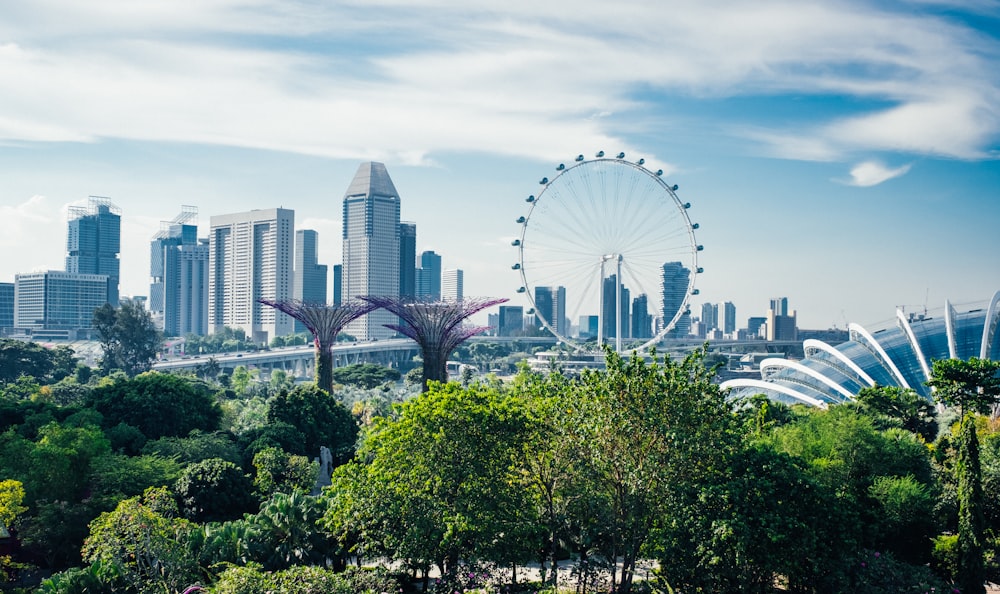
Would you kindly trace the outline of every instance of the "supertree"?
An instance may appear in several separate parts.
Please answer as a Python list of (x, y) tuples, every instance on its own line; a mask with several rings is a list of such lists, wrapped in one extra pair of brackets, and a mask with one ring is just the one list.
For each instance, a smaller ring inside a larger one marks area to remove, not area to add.
[(399, 297), (362, 296), (358, 298), (377, 307), (386, 309), (400, 319), (401, 324), (387, 324), (386, 327), (401, 333), (417, 342), (421, 349), (423, 364), (422, 390), (427, 391), (428, 381), (446, 382), (448, 377), (446, 365), (448, 357), (455, 348), (467, 339), (488, 329), (483, 326), (462, 326), (463, 320), (486, 308), (509, 300), (505, 298), (466, 298), (462, 300), (448, 300), (428, 301)]
[(315, 365), (316, 371), (316, 384), (320, 388), (332, 394), (333, 378), (333, 357), (331, 349), (340, 331), (350, 322), (379, 307), (368, 302), (360, 301), (352, 301), (338, 305), (330, 305), (306, 302), (299, 300), (284, 300), (278, 301), (259, 298), (258, 302), (272, 307), (298, 320), (313, 334), (316, 351)]

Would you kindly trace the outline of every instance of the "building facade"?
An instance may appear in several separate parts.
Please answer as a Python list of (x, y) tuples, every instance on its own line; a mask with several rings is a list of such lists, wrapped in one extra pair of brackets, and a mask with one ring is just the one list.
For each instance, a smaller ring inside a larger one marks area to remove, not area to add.
[[(542, 318), (562, 336), (568, 336), (568, 323), (566, 319), (566, 290), (564, 286), (536, 286), (534, 292), (534, 299), (536, 319)], [(539, 320), (538, 326), (542, 325)]]
[[(691, 271), (680, 262), (667, 262), (662, 267), (660, 279), (662, 292), (661, 297), (662, 309), (660, 313), (664, 324), (668, 324), (674, 317), (683, 305), (690, 287)], [(666, 335), (670, 337), (686, 337), (690, 331), (690, 311), (683, 311), (673, 327)]]
[(417, 297), (421, 299), (432, 300), (436, 300), (441, 298), (441, 279), (442, 275), (441, 256), (432, 251), (423, 251), (420, 256), (420, 266), (416, 271), (416, 281)]
[(74, 339), (87, 335), (92, 328), (94, 310), (109, 302), (107, 295), (109, 281), (107, 276), (56, 271), (16, 274), (14, 286), (14, 326), (29, 333), (32, 337), (40, 339)]
[(242, 328), (248, 337), (259, 343), (267, 343), (276, 336), (286, 335), (294, 331), (292, 318), (271, 307), (258, 303), (259, 299), (287, 300), (291, 298), (294, 281), (292, 264), (294, 211), (280, 207), (211, 217), (209, 243), (209, 331), (214, 333), (223, 327)]
[(448, 269), (442, 272), (441, 281), (441, 300), (460, 301), (464, 298), (464, 271), (461, 269)]
[(151, 240), (150, 271), (151, 280), (148, 307), (154, 319), (166, 336), (183, 336), (190, 333), (204, 336), (208, 331), (208, 274), (209, 254), (207, 240), (199, 241), (197, 237), (197, 225), (191, 223), (196, 220), (198, 211), (195, 207), (185, 206), (180, 214), (171, 221), (164, 223), (161, 229)]
[(522, 306), (499, 306), (498, 332), (498, 336), (504, 337), (521, 336), (524, 332), (524, 310)]
[[(360, 296), (398, 297), (400, 274), (400, 197), (383, 163), (369, 162), (360, 165), (354, 178), (344, 195), (343, 206), (343, 254), (342, 301), (346, 302)], [(397, 318), (385, 310), (379, 309), (359, 318), (348, 325), (345, 331), (361, 340), (367, 340), (391, 337), (395, 333), (384, 325), (396, 323)]]
[(416, 275), (417, 271), (416, 260), (416, 224), (403, 221), (400, 225), (400, 233), (399, 292), (401, 297), (412, 298), (417, 297)]
[(119, 297), (120, 262), (119, 257), (121, 242), (121, 210), (106, 197), (90, 196), (87, 207), (75, 206), (69, 208), (67, 243), (66, 272), (92, 275), (97, 274), (107, 276), (107, 301), (117, 307)]
[[(293, 298), (304, 302), (327, 305), (328, 266), (318, 264), (318, 233), (314, 230), (296, 230), (295, 237), (295, 257), (293, 291)], [(298, 333), (307, 332), (307, 328), (300, 322), (296, 320), (294, 324), (294, 331)]]
[(14, 327), (14, 303), (15, 287), (14, 283), (0, 283), (0, 335), (8, 334)]

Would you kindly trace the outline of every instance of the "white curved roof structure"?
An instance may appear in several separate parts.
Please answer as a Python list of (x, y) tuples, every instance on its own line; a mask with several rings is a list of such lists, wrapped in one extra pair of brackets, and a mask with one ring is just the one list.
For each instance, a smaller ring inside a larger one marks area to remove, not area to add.
[(940, 317), (906, 316), (901, 310), (897, 311), (894, 325), (871, 332), (857, 324), (848, 324), (850, 340), (835, 346), (819, 340), (807, 340), (803, 342), (804, 359), (797, 361), (775, 358), (765, 359), (760, 365), (761, 379), (736, 379), (722, 383), (733, 398), (763, 393), (772, 398), (823, 407), (855, 398), (857, 390), (880, 383), (912, 390), (930, 399), (933, 395), (924, 383), (930, 376), (934, 358), (974, 356), (977, 351), (983, 359), (1000, 357), (1000, 290), (986, 304), (981, 302), (978, 308), (958, 309), (948, 300)]

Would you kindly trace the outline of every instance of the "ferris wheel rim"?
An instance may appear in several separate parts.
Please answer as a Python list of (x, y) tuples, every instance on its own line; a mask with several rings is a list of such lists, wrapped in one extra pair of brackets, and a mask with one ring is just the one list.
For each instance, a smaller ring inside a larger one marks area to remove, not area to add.
[[(532, 283), (527, 276), (529, 269), (525, 257), (525, 248), (528, 243), (528, 228), (537, 206), (543, 203), (546, 193), (564, 176), (582, 167), (603, 163), (619, 166), (628, 166), (654, 182), (663, 192), (665, 206), (671, 206), (683, 224), (683, 230), (687, 239), (685, 256), (690, 260), (681, 263), (686, 267), (690, 266), (687, 285), (682, 300), (671, 320), (665, 322), (662, 329), (640, 345), (627, 348), (623, 352), (645, 351), (661, 342), (676, 325), (683, 315), (690, 312), (689, 298), (699, 292), (695, 288), (697, 275), (703, 271), (698, 265), (698, 253), (703, 247), (697, 243), (694, 232), (699, 226), (692, 223), (688, 211), (690, 204), (682, 202), (676, 192), (678, 186), (672, 186), (663, 179), (661, 169), (655, 172), (645, 167), (644, 158), (635, 162), (625, 159), (623, 152), (616, 157), (605, 156), (602, 150), (595, 158), (587, 159), (580, 155), (569, 165), (559, 164), (556, 175), (551, 178), (544, 178), (538, 183), (544, 187), (536, 194), (527, 199), (530, 205), (527, 215), (520, 217), (517, 222), (521, 224), (519, 240), (515, 241), (518, 251), (518, 263), (516, 267), (521, 279), (521, 288), (517, 291), (525, 293), (532, 309), (543, 326), (558, 340), (578, 351), (592, 350), (589, 346), (581, 341), (559, 331), (551, 321), (539, 314), (533, 288), (545, 286), (537, 282)], [(599, 312), (599, 325), (604, 325), (603, 312)], [(599, 339), (598, 350), (602, 346)], [(622, 333), (621, 327), (616, 333)]]

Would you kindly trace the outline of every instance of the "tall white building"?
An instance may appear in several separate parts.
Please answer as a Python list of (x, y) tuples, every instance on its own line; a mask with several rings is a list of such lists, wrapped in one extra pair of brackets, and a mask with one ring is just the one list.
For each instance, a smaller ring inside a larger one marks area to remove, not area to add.
[(258, 303), (261, 298), (280, 300), (291, 299), (293, 294), (293, 266), (294, 210), (274, 208), (211, 217), (209, 243), (209, 330), (214, 333), (224, 326), (241, 329), (256, 342), (265, 343), (276, 337), (293, 332), (293, 319), (269, 306)]
[(464, 296), (464, 271), (461, 269), (447, 269), (442, 272), (441, 283), (441, 296), (442, 300), (462, 300)]
[[(342, 300), (346, 302), (360, 296), (398, 297), (400, 276), (400, 198), (383, 163), (368, 162), (360, 165), (356, 174), (344, 196), (343, 207), (343, 243)], [(347, 326), (345, 331), (361, 340), (391, 337), (394, 333), (383, 325), (398, 323), (397, 317), (388, 312), (380, 309), (361, 317)]]

